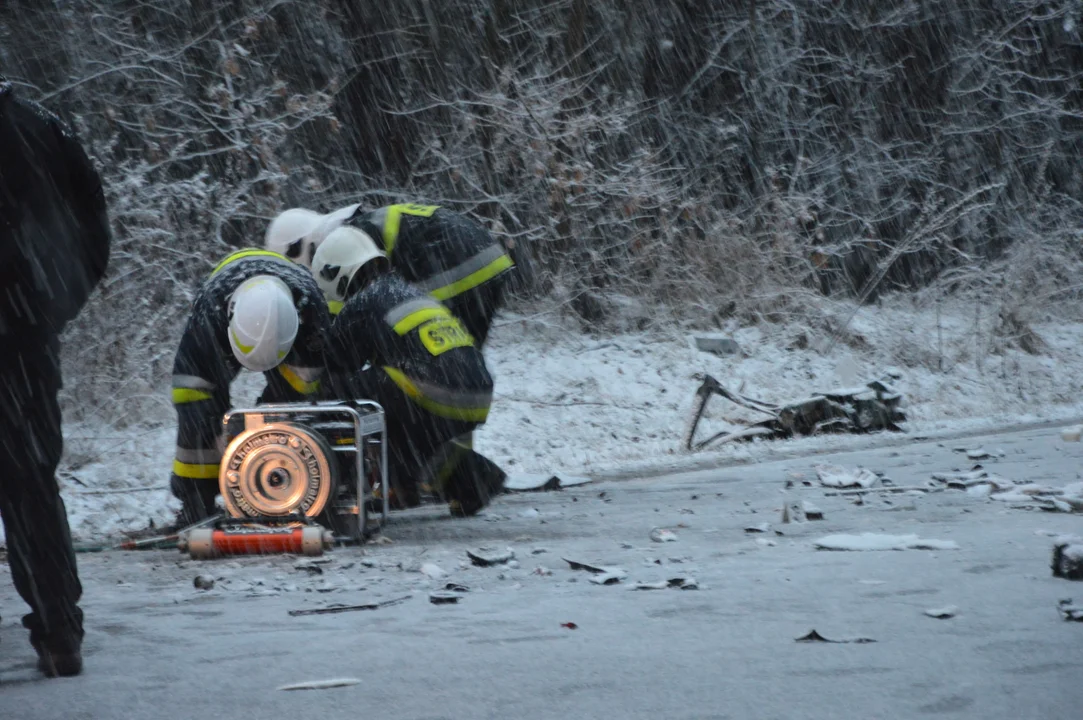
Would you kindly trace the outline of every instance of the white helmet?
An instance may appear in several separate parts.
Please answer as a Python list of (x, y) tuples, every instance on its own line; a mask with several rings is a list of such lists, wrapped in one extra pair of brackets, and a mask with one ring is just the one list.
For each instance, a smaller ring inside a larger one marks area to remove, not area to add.
[(368, 234), (351, 226), (342, 226), (332, 231), (318, 247), (312, 260), (312, 271), (319, 286), (329, 302), (342, 302), (351, 281), (360, 269), (374, 260), (383, 259), (386, 263), (386, 255), (376, 244)]
[(299, 320), (292, 293), (286, 283), (277, 277), (262, 275), (248, 279), (239, 286), (231, 298), (229, 306), (229, 325), (228, 330), (230, 345), (235, 356), (242, 366), (255, 372), (266, 372), (277, 366), (288, 354), (297, 335)]
[(283, 255), (296, 263), (310, 268), (314, 251), (319, 242), (318, 232), (326, 217), (309, 209), (295, 208), (284, 211), (271, 222), (265, 234), (265, 248)]

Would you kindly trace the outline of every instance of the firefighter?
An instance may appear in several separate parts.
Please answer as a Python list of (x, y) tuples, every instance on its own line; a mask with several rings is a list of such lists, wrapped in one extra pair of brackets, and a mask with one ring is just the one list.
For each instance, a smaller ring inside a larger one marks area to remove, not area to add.
[(298, 264), (311, 268), (312, 258), (316, 248), (327, 235), (355, 213), (357, 206), (352, 206), (324, 215), (302, 208), (293, 208), (280, 213), (270, 224), (265, 234), (264, 248), (281, 254)]
[(447, 307), (409, 283), (391, 269), (387, 257), (366, 233), (345, 225), (331, 232), (315, 252), (312, 273), (328, 301), (343, 303), (332, 327), (327, 350), (333, 397), (370, 398), (383, 405), (385, 413), (391, 493), (397, 508), (420, 504), (419, 486), (428, 481), (446, 498), (453, 515), (472, 515), (482, 509), (503, 486), (505, 474), (493, 463), (456, 440), (468, 435), (488, 418), (493, 384), (482, 354), (470, 334)]
[(263, 249), (243, 249), (230, 254), (217, 265), (196, 297), (174, 360), (171, 397), (178, 416), (177, 446), (170, 483), (173, 494), (184, 503), (176, 525), (186, 527), (214, 513), (221, 457), (224, 450), (222, 417), (230, 408), (230, 383), (242, 369), (263, 373), (268, 384), (258, 402), (295, 402), (316, 399), (325, 363), (323, 345), (330, 327), (330, 317), (320, 290), (310, 273), (279, 254)]
[[(505, 285), (510, 271), (516, 266), (505, 248), (480, 224), (463, 215), (442, 207), (416, 204), (395, 204), (367, 212), (358, 205), (347, 206), (326, 215), (315, 215), (302, 224), (301, 233), (268, 232), (268, 247), (275, 250), (290, 242), (296, 243), (295, 253), (300, 257), (314, 250), (328, 233), (343, 225), (355, 227), (375, 239), (390, 261), (392, 267), (405, 279), (444, 304), (464, 325), (480, 349), (486, 342), (493, 316), (503, 306)], [(338, 306), (331, 306), (332, 313), (337, 312)]]
[(77, 316), (106, 270), (112, 239), (101, 179), (77, 139), (58, 117), (37, 104), (17, 97), (11, 85), (0, 75), (0, 335), (6, 351), (0, 356), (0, 453), (5, 471), (0, 475), (0, 512), (6, 532), (8, 562), (16, 589), (32, 611), (22, 619), (38, 656), (38, 669), (49, 677), (78, 675), (82, 668), (83, 613), (78, 605), (82, 592), (67, 516), (55, 475), (64, 444), (57, 395), (62, 385), (58, 339), (65, 326)]

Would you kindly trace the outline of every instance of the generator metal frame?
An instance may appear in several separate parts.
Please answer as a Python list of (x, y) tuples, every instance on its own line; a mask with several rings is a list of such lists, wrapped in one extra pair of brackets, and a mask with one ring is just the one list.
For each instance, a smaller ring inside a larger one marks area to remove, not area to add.
[[(340, 445), (331, 446), (334, 452), (354, 452), (357, 477), (357, 500), (358, 506), (357, 541), (364, 542), (368, 528), (368, 513), (366, 509), (368, 502), (374, 499), (374, 489), (370, 487), (364, 469), (364, 445), (366, 438), (378, 434), (380, 441), (380, 480), (382, 507), (380, 513), (381, 525), (386, 523), (390, 512), (388, 480), (386, 414), (381, 404), (368, 400), (346, 400), (303, 403), (277, 403), (230, 409), (224, 415), (222, 421), (224, 432), (228, 438), (230, 420), (239, 415), (244, 416), (244, 431), (266, 424), (264, 415), (282, 415), (289, 416), (317, 414), (328, 415), (348, 415), (354, 427), (354, 442), (352, 446)], [(362, 413), (357, 407), (369, 408), (370, 412)]]

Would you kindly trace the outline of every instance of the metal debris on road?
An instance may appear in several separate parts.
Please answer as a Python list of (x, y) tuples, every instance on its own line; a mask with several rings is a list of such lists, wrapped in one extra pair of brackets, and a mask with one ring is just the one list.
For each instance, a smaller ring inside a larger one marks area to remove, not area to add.
[(649, 537), (652, 541), (660, 543), (669, 542), (674, 542), (678, 539), (676, 533), (664, 528), (655, 528), (650, 531)]
[(1061, 599), (1058, 604), (1058, 608), (1063, 618), (1067, 621), (1083, 622), (1083, 607), (1076, 607), (1072, 599)]
[(311, 690), (324, 689), (356, 685), (362, 682), (358, 679), (352, 678), (339, 678), (326, 680), (308, 681), (294, 684), (279, 686), (278, 690), (282, 691)]
[(798, 642), (806, 643), (817, 642), (844, 644), (847, 643), (861, 644), (878, 642), (875, 639), (861, 637), (841, 639), (829, 639), (823, 636), (814, 629), (805, 635), (794, 639)]
[(952, 605), (939, 608), (933, 608), (924, 610), (923, 614), (929, 617), (937, 619), (947, 619), (955, 617), (958, 613), (960, 609), (956, 606)]
[(373, 610), (398, 604), (404, 602), (413, 596), (408, 594), (407, 596), (385, 601), (354, 605), (339, 605), (314, 609), (292, 610), (287, 612), (291, 616), (300, 616), (341, 613), (355, 611)]
[(429, 594), (430, 603), (439, 605), (442, 604), (456, 604), (462, 597), (462, 595), (458, 593), (447, 591), (435, 591)]
[(627, 577), (626, 571), (614, 568), (601, 573), (594, 574), (589, 580), (591, 583), (601, 585), (610, 585), (617, 584)]
[(1052, 566), (1052, 576), (1076, 581), (1083, 580), (1083, 538), (1072, 536), (1065, 536), (1057, 539), (1053, 549)]
[(480, 548), (475, 552), (467, 551), (467, 555), (473, 564), (480, 567), (485, 567), (509, 563), (515, 556), (514, 552), (510, 547), (503, 551), (499, 551), (491, 548)]
[(880, 484), (880, 476), (873, 472), (861, 467), (852, 469), (834, 465), (821, 464), (814, 467), (821, 486), (836, 488), (858, 488), (867, 489)]

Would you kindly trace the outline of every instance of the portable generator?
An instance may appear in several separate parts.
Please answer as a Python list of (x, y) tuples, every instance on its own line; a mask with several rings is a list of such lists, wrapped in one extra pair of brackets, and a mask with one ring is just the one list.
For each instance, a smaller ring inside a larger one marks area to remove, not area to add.
[(378, 528), (370, 521), (369, 512), (377, 514), (382, 525), (389, 512), (385, 415), (379, 403), (363, 400), (272, 404), (230, 410), (223, 418), (226, 445), (219, 471), (219, 484), (226, 511), (234, 519), (265, 525), (278, 519), (282, 525), (291, 525), (291, 517), (301, 516), (328, 528), (336, 539), (360, 542)]

